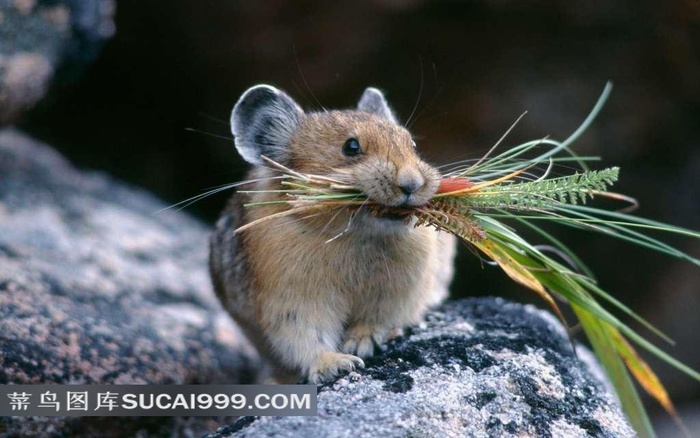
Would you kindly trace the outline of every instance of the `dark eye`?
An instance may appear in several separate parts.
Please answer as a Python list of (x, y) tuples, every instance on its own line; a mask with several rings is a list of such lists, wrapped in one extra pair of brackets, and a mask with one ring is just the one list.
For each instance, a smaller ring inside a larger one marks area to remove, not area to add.
[(412, 145), (415, 150), (417, 147), (416, 143), (413, 139), (412, 141)]
[(342, 149), (342, 153), (346, 156), (350, 157), (358, 155), (362, 153), (362, 149), (360, 145), (358, 140), (354, 138), (349, 138), (344, 144)]

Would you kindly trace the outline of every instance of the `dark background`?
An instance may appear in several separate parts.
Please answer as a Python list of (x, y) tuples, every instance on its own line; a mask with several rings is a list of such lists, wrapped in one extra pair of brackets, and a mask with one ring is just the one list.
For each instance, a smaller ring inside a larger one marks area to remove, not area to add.
[[(105, 47), (99, 59), (74, 86), (59, 93), (24, 120), (22, 128), (57, 147), (80, 167), (99, 169), (144, 188), (173, 204), (212, 187), (242, 179), (246, 166), (234, 151), (228, 124), (230, 110), (244, 89), (257, 83), (269, 83), (284, 89), (307, 109), (353, 106), (366, 86), (381, 87), (403, 121), (416, 108), (412, 128), (424, 157), (437, 164), (482, 156), (525, 109), (528, 114), (504, 143), (505, 147), (548, 135), (560, 139), (571, 133), (586, 116), (608, 79), (615, 83), (612, 96), (592, 127), (575, 146), (579, 153), (603, 156), (600, 167), (618, 165), (623, 169), (617, 190), (640, 199), (640, 215), (694, 229), (700, 229), (700, 7), (698, 1), (612, 1), (602, 5), (587, 1), (482, 0), (464, 1), (381, 0), (355, 2), (175, 0), (171, 1), (117, 1), (116, 35)], [(589, 262), (602, 286), (660, 327), (679, 343), (666, 349), (695, 369), (700, 369), (700, 275), (697, 267), (620, 242), (565, 229), (556, 229), (557, 235)], [(465, 250), (459, 260), (453, 296), (492, 294), (540, 304), (531, 293), (513, 284), (498, 270), (483, 266)], [(688, 406), (685, 416), (700, 415), (700, 385), (676, 371), (651, 359), (677, 404)], [(212, 223), (228, 195), (215, 195), (187, 208), (190, 213)], [(669, 236), (663, 238), (698, 258), (700, 247), (697, 241)]]

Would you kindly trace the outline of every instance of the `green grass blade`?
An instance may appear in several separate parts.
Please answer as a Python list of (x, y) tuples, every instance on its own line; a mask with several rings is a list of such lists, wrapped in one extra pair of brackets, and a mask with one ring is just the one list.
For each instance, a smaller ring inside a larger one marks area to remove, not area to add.
[(645, 409), (641, 401), (637, 390), (625, 365), (618, 355), (604, 322), (600, 321), (596, 316), (573, 304), (572, 308), (576, 314), (598, 358), (615, 389), (623, 409), (636, 432), (642, 437), (653, 438), (655, 434)]

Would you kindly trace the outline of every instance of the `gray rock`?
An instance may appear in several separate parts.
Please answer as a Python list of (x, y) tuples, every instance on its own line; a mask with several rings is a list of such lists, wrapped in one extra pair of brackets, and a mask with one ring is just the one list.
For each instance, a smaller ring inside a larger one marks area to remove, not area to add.
[(75, 81), (86, 66), (96, 58), (105, 41), (114, 34), (115, 28), (113, 20), (114, 10), (114, 0), (0, 0), (0, 125), (14, 123), (28, 110), (35, 106), (47, 93), (53, 80), (59, 77), (62, 84)]
[(549, 313), (496, 298), (476, 298), (450, 302), (428, 315), (425, 324), (407, 331), (406, 335), (391, 341), (379, 356), (366, 362), (367, 368), (353, 372), (321, 388), (318, 395), (318, 417), (246, 417), (208, 436), (212, 438), (233, 437), (366, 437), (491, 437), (514, 436), (561, 437), (630, 437), (635, 436), (614, 398), (599, 379), (600, 371), (588, 350), (578, 346), (578, 360), (561, 326)]
[[(253, 380), (258, 366), (255, 353), (214, 297), (207, 272), (208, 228), (182, 213), (171, 211), (155, 213), (166, 206), (148, 194), (121, 184), (102, 174), (78, 172), (52, 149), (37, 143), (16, 131), (0, 130), (0, 346), (0, 384), (53, 383), (111, 383), (136, 384), (239, 383)], [(53, 432), (68, 435), (124, 436), (141, 432), (169, 434), (203, 433), (216, 427), (211, 420), (164, 418), (123, 419), (117, 418), (62, 418), (36, 419), (16, 417), (0, 419), (0, 431), (6, 428), (12, 437)]]

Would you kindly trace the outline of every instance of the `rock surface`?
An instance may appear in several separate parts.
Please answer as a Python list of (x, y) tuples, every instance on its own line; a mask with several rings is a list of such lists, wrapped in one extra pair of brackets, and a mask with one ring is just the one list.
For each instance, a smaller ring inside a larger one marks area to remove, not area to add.
[[(239, 383), (255, 379), (256, 355), (213, 296), (207, 270), (208, 229), (199, 222), (175, 211), (155, 213), (166, 206), (151, 196), (99, 174), (78, 172), (53, 150), (30, 139), (14, 130), (0, 130), (0, 384), (51, 383), (117, 383), (130, 384)], [(213, 430), (221, 421), (169, 418), (122, 419), (118, 418), (54, 418), (38, 420), (19, 417), (0, 419), (0, 430), (11, 436), (42, 435), (51, 431), (66, 435), (124, 436), (139, 433), (172, 435)]]
[(560, 325), (549, 313), (496, 298), (473, 298), (448, 303), (428, 315), (426, 323), (407, 332), (405, 336), (392, 341), (381, 355), (367, 362), (367, 368), (350, 374), (322, 388), (318, 396), (318, 417), (243, 417), (232, 425), (220, 429), (209, 437), (353, 437), (375, 436), (388, 437), (490, 437), (513, 436), (550, 437), (635, 437), (616, 402), (600, 379), (600, 372), (589, 351), (581, 347), (577, 348), (579, 360), (574, 355), (567, 337)]

